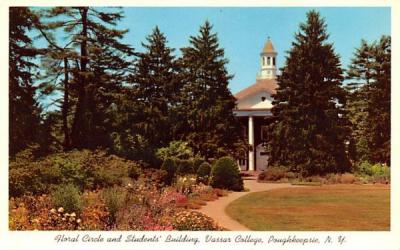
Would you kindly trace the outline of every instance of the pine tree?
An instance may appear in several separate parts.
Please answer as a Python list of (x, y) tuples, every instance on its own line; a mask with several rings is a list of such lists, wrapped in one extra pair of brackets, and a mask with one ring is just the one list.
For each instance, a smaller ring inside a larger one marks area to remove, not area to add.
[(172, 56), (173, 49), (166, 46), (166, 37), (162, 34), (157, 26), (150, 35), (146, 39), (148, 44), (142, 43), (142, 45), (145, 49), (145, 53), (139, 53), (139, 58), (136, 64), (136, 73), (134, 77), (134, 90), (137, 101), (137, 105), (140, 105), (142, 110), (137, 124), (143, 135), (153, 147), (158, 148), (167, 145), (171, 137), (169, 116), (170, 108), (175, 105), (174, 98), (178, 93), (177, 89), (179, 81), (177, 73), (177, 67), (173, 54)]
[(368, 160), (376, 162), (390, 163), (390, 113), (391, 55), (391, 38), (383, 35), (379, 42), (375, 42), (370, 44), (363, 40), (360, 47), (355, 52), (354, 57), (347, 73), (347, 78), (353, 81), (349, 85), (349, 100), (348, 102), (349, 116), (352, 123), (352, 130), (356, 151), (355, 160)]
[(225, 66), (228, 62), (224, 57), (224, 50), (219, 46), (217, 34), (211, 32), (212, 27), (208, 21), (200, 28), (200, 34), (197, 36), (191, 36), (189, 41), (191, 46), (181, 49), (183, 54), (181, 62), (183, 80), (184, 84), (182, 94), (182, 104), (180, 112), (184, 118), (182, 137), (186, 139), (197, 154), (198, 153), (207, 158), (213, 158), (228, 154), (233, 154), (236, 145), (239, 141), (239, 132), (240, 128), (232, 113), (235, 106), (235, 100), (228, 87), (229, 80), (233, 77), (228, 74)]
[(275, 122), (271, 124), (270, 138), (268, 140), (268, 148), (271, 153), (271, 164), (286, 166), (305, 175), (320, 174), (331, 172), (341, 172), (347, 170), (349, 166), (345, 150), (345, 144), (348, 138), (347, 124), (343, 107), (345, 100), (345, 93), (341, 86), (343, 78), (339, 58), (334, 52), (332, 44), (327, 43), (328, 36), (326, 32), (326, 25), (324, 21), (316, 11), (309, 11), (307, 15), (307, 22), (300, 24), (300, 31), (296, 34), (281, 74), (278, 78), (278, 88), (274, 98), (272, 111)]
[[(104, 90), (109, 89), (109, 86), (105, 87), (106, 84), (116, 84), (115, 89), (118, 89), (118, 84), (122, 84), (120, 80), (123, 73), (119, 70), (128, 66), (123, 60), (128, 56), (132, 55), (133, 51), (129, 46), (120, 42), (120, 40), (127, 31), (114, 29), (116, 22), (122, 18), (122, 13), (118, 12), (108, 12), (92, 7), (55, 7), (44, 11), (45, 13), (41, 16), (48, 22), (43, 22), (41, 27), (47, 31), (47, 35), (58, 32), (61, 28), (67, 39), (66, 45), (61, 48), (65, 51), (57, 51), (58, 57), (68, 61), (63, 63), (67, 66), (69, 61), (72, 62), (69, 69), (73, 77), (69, 82), (65, 81), (64, 87), (69, 86), (68, 91), (63, 94), (70, 94), (72, 98), (76, 99), (73, 115), (70, 135), (72, 148), (94, 148), (100, 146), (107, 140), (102, 137), (104, 133), (102, 116), (99, 115), (100, 110), (106, 110), (110, 106), (104, 107), (105, 104), (111, 105), (112, 102), (101, 103), (95, 101), (100, 99), (99, 96), (104, 96)], [(63, 117), (64, 121), (68, 115), (70, 107), (69, 103), (64, 100), (64, 105), (68, 104), (68, 108), (62, 108), (64, 113)], [(69, 51), (69, 57), (66, 58), (64, 52)], [(63, 79), (67, 79), (68, 74), (65, 74)], [(111, 64), (109, 68), (106, 67), (107, 63)], [(54, 37), (49, 39), (54, 42)], [(102, 60), (104, 63), (100, 66)], [(68, 129), (64, 126), (66, 132)]]
[(32, 46), (32, 39), (27, 35), (28, 31), (32, 29), (33, 23), (36, 17), (28, 7), (10, 7), (9, 12), (10, 27), (9, 32), (9, 154), (12, 156), (19, 151), (34, 143), (39, 143), (42, 135), (40, 133), (40, 116), (41, 110), (35, 98), (35, 94), (37, 89), (33, 84), (34, 73), (37, 66), (32, 60), (41, 52)]
[(369, 46), (365, 40), (362, 40), (360, 48), (356, 49), (354, 56), (347, 72), (346, 78), (353, 80), (345, 86), (348, 93), (346, 105), (347, 115), (351, 125), (351, 148), (354, 148), (350, 155), (350, 156), (355, 162), (360, 161), (371, 160), (370, 149), (370, 143), (369, 136), (367, 131), (369, 126), (368, 117), (368, 98), (369, 100), (368, 92), (369, 84), (371, 80), (371, 67), (372, 53), (371, 46)]
[(167, 46), (167, 40), (164, 34), (156, 26), (152, 33), (145, 38), (147, 42), (142, 44), (145, 50), (141, 53), (136, 53), (137, 59), (134, 63), (134, 72), (130, 75), (129, 88), (126, 88), (127, 94), (121, 103), (119, 112), (128, 114), (120, 119), (120, 129), (117, 133), (117, 139), (124, 145), (121, 149), (125, 148), (129, 151), (124, 153), (137, 160), (142, 160), (154, 166), (158, 163), (155, 157), (155, 150), (168, 144), (172, 137), (170, 116), (171, 110), (176, 104), (176, 97), (179, 91), (179, 80), (176, 61), (172, 54), (174, 50)]

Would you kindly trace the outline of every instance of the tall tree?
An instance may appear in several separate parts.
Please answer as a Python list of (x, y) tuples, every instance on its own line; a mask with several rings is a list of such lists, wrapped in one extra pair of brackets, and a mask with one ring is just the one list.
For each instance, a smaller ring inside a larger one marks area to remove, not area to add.
[(298, 171), (305, 175), (320, 174), (331, 172), (341, 172), (346, 170), (349, 166), (345, 150), (345, 145), (348, 138), (347, 124), (343, 107), (345, 100), (345, 93), (341, 86), (343, 78), (339, 58), (334, 52), (332, 44), (327, 43), (328, 36), (326, 30), (326, 24), (317, 11), (309, 11), (307, 15), (307, 22), (300, 24), (300, 31), (296, 34), (281, 74), (278, 78), (278, 88), (274, 98), (272, 111), (275, 121), (271, 126), (271, 131), (268, 146), (271, 153), (271, 160), (272, 164), (288, 166), (294, 171)]
[(173, 123), (171, 119), (172, 111), (176, 106), (180, 83), (179, 76), (177, 72), (177, 64), (173, 54), (173, 50), (167, 46), (167, 40), (164, 34), (160, 31), (158, 27), (154, 27), (153, 33), (146, 37), (147, 42), (142, 44), (145, 50), (141, 53), (137, 53), (137, 59), (135, 63), (134, 71), (130, 78), (130, 86), (124, 102), (120, 106), (125, 110), (120, 112), (129, 113), (124, 118), (120, 119), (121, 123), (121, 128), (119, 132), (118, 140), (130, 139), (129, 141), (122, 144), (130, 145), (127, 148), (131, 157), (144, 161), (153, 165), (156, 164), (155, 154), (155, 150), (168, 144), (173, 138)]
[(368, 160), (378, 162), (390, 163), (390, 106), (391, 62), (391, 38), (387, 36), (382, 36), (379, 42), (375, 42), (370, 44), (363, 40), (359, 49), (357, 49), (347, 72), (347, 77), (352, 81), (349, 85), (349, 100), (348, 102), (349, 116), (352, 123), (353, 134), (356, 151), (355, 160)]
[[(114, 29), (115, 23), (123, 17), (121, 12), (107, 12), (100, 8), (84, 7), (56, 7), (47, 10), (43, 17), (47, 20), (41, 27), (47, 29), (47, 34), (62, 32), (66, 35), (68, 47), (64, 46), (64, 51), (69, 51), (73, 50), (75, 54), (70, 53), (67, 59), (64, 54), (60, 53), (64, 59), (64, 65), (68, 67), (70, 59), (73, 63), (74, 68), (69, 70), (72, 72), (73, 78), (70, 85), (68, 79), (69, 74), (64, 74), (64, 92), (64, 97), (68, 97), (70, 93), (76, 95), (76, 104), (74, 109), (70, 135), (72, 148), (82, 148), (86, 147), (91, 148), (102, 146), (103, 139), (98, 140), (104, 133), (104, 129), (98, 129), (104, 125), (98, 110), (107, 108), (98, 108), (105, 103), (96, 102), (99, 96), (105, 96), (103, 90), (110, 89), (103, 84), (115, 84), (115, 90), (122, 84), (121, 77), (124, 73), (116, 72), (115, 66), (119, 70), (128, 66), (124, 61), (126, 57), (132, 55), (133, 51), (129, 46), (120, 42), (120, 40), (127, 31)], [(64, 99), (64, 106), (63, 111), (70, 108), (69, 103)], [(68, 112), (66, 110), (62, 118), (65, 120)], [(110, 63), (110, 67), (106, 68), (106, 63)], [(65, 131), (69, 129), (64, 125)], [(112, 102), (106, 102), (110, 106)], [(54, 37), (50, 39), (54, 42)]]
[(235, 99), (228, 88), (229, 80), (233, 77), (228, 74), (225, 66), (228, 61), (224, 57), (224, 50), (220, 47), (216, 33), (212, 33), (212, 26), (207, 20), (204, 25), (200, 27), (200, 34), (197, 36), (191, 36), (189, 41), (191, 46), (181, 49), (183, 54), (181, 62), (183, 80), (185, 84), (182, 93), (182, 99), (181, 114), (184, 114), (184, 123), (182, 134), (196, 152), (207, 158), (217, 157), (222, 155), (233, 154), (236, 145), (239, 141), (239, 134), (240, 128), (232, 113), (235, 106)]
[(166, 37), (162, 34), (157, 26), (150, 35), (146, 38), (147, 42), (142, 44), (146, 51), (138, 54), (138, 60), (136, 64), (136, 71), (133, 78), (134, 85), (133, 89), (137, 104), (142, 110), (136, 124), (142, 132), (144, 137), (156, 148), (164, 146), (171, 140), (169, 114), (171, 107), (175, 106), (175, 98), (178, 93), (179, 83), (179, 78), (177, 72), (177, 65), (173, 55), (172, 56), (173, 49), (166, 46)]
[(28, 36), (28, 32), (32, 29), (33, 23), (36, 17), (27, 7), (10, 7), (9, 12), (9, 18), (10, 22), (9, 27), (9, 150), (10, 156), (25, 148), (30, 144), (39, 142), (42, 135), (40, 135), (40, 109), (35, 97), (36, 88), (33, 84), (33, 79), (36, 66), (32, 59), (39, 54), (39, 51), (32, 46), (32, 39)]

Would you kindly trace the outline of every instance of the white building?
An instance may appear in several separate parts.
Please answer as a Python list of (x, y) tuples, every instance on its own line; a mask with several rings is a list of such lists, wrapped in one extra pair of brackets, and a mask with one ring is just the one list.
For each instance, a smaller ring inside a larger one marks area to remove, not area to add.
[(263, 144), (265, 137), (267, 123), (266, 118), (271, 117), (272, 100), (271, 95), (274, 94), (277, 87), (276, 78), (277, 73), (276, 60), (277, 54), (269, 38), (260, 54), (260, 62), (261, 68), (256, 77), (256, 82), (252, 85), (235, 94), (235, 98), (237, 99), (236, 106), (234, 113), (239, 119), (244, 127), (243, 136), (247, 139), (251, 149), (247, 152), (244, 152), (242, 158), (238, 159), (241, 170), (257, 171), (264, 170), (268, 164), (268, 156), (264, 148)]

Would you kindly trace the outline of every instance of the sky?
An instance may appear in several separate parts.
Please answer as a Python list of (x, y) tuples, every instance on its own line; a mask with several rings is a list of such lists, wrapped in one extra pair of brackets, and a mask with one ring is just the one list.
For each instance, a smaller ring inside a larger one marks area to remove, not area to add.
[[(268, 7), (192, 8), (183, 7), (153, 8), (137, 8), (123, 7), (124, 17), (117, 27), (130, 29), (123, 41), (130, 44), (138, 51), (142, 51), (141, 42), (145, 42), (145, 37), (151, 33), (154, 27), (158, 25), (161, 31), (167, 36), (168, 46), (176, 49), (176, 55), (180, 55), (178, 49), (189, 45), (189, 37), (198, 35), (199, 28), (207, 19), (213, 26), (213, 31), (217, 33), (221, 47), (225, 49), (225, 56), (229, 61), (227, 66), (228, 72), (235, 76), (228, 85), (233, 94), (253, 84), (260, 67), (259, 62), (260, 52), (269, 36), (278, 54), (277, 59), (277, 67), (283, 67), (286, 53), (294, 40), (294, 34), (299, 31), (299, 24), (306, 21), (306, 13), (313, 8), (287, 7)], [(391, 35), (391, 9), (387, 7), (364, 7), (360, 8), (348, 7), (325, 7), (316, 9), (326, 21), (329, 37), (328, 42), (333, 43), (335, 51), (340, 56), (343, 69), (349, 64), (355, 50), (360, 44), (362, 38), (370, 42), (377, 40), (383, 35)]]

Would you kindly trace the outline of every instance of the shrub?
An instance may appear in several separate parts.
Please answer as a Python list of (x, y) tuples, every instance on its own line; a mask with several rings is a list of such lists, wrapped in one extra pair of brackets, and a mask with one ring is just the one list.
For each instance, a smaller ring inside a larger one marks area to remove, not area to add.
[(9, 168), (9, 193), (10, 197), (18, 197), (24, 194), (36, 194), (45, 192), (47, 188), (41, 180), (40, 175), (40, 170), (35, 162), (29, 165), (26, 161), (26, 164), (20, 164), (10, 163)]
[(78, 188), (72, 184), (62, 184), (57, 186), (55, 190), (51, 194), (53, 205), (58, 208), (60, 207), (64, 209), (65, 212), (75, 212), (79, 214), (81, 212), (82, 208), (81, 196)]
[(159, 188), (164, 186), (166, 182), (168, 173), (164, 170), (158, 169), (153, 169), (149, 168), (144, 170), (143, 173), (144, 180), (154, 186), (160, 187)]
[(183, 194), (187, 195), (191, 193), (193, 193), (192, 192), (196, 185), (196, 180), (195, 176), (191, 175), (186, 175), (188, 176), (182, 176), (178, 177), (175, 184), (175, 189), (176, 187), (177, 191)]
[(357, 169), (356, 171), (360, 174), (365, 175), (369, 175), (369, 176), (373, 175), (373, 173), (372, 166), (373, 166), (370, 162), (366, 161), (362, 161), (364, 162), (359, 163), (357, 167), (355, 168)]
[(109, 218), (111, 226), (115, 223), (116, 219), (116, 215), (117, 213), (123, 205), (126, 196), (126, 192), (123, 188), (117, 187), (111, 187), (103, 191), (103, 195), (102, 196), (109, 213)]
[(260, 181), (278, 181), (282, 178), (285, 178), (287, 171), (287, 169), (283, 167), (269, 167), (263, 172), (259, 174), (258, 179)]
[(167, 147), (160, 148), (156, 151), (156, 155), (159, 159), (163, 161), (168, 158), (186, 159), (186, 160), (191, 158), (194, 156), (193, 151), (191, 147), (189, 147), (187, 142), (179, 141), (171, 141)]
[(243, 191), (243, 181), (240, 175), (240, 171), (239, 170), (236, 162), (230, 157), (223, 157), (218, 159), (212, 167), (210, 185), (216, 188), (224, 188), (235, 191)]
[(353, 174), (349, 173), (345, 173), (341, 175), (340, 179), (340, 183), (345, 184), (351, 184), (355, 182), (356, 180), (355, 176)]
[(182, 175), (193, 174), (194, 172), (193, 166), (193, 162), (190, 160), (184, 160), (176, 159), (177, 171), (176, 170), (177, 175)]
[(192, 166), (193, 164), (194, 173), (197, 173), (198, 170), (201, 165), (207, 161), (203, 160), (205, 159), (198, 156), (197, 156), (193, 158), (192, 159)]
[(9, 168), (10, 197), (16, 197), (25, 194), (38, 194), (51, 192), (52, 186), (63, 184), (72, 183), (81, 190), (88, 189), (92, 189), (96, 187), (106, 187), (121, 184), (122, 180), (128, 177), (137, 178), (140, 173), (140, 168), (135, 162), (126, 160), (116, 156), (108, 155), (104, 151), (75, 150), (65, 153), (61, 153), (53, 154), (37, 160), (26, 157), (17, 157), (10, 161)]
[(166, 182), (167, 185), (171, 185), (175, 176), (177, 168), (174, 159), (170, 158), (166, 158), (168, 159), (165, 159), (161, 167), (161, 170), (167, 171)]
[(207, 162), (203, 162), (199, 167), (197, 171), (197, 181), (200, 182), (207, 184), (208, 183), (211, 171), (211, 167), (209, 163)]
[(202, 231), (221, 230), (221, 229), (213, 220), (213, 219), (199, 212), (193, 211), (184, 210), (179, 212), (174, 216), (173, 224), (173, 228), (176, 230), (183, 231)]

